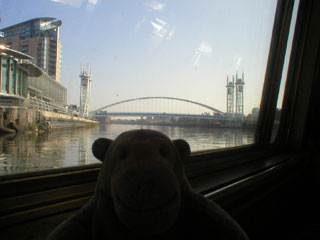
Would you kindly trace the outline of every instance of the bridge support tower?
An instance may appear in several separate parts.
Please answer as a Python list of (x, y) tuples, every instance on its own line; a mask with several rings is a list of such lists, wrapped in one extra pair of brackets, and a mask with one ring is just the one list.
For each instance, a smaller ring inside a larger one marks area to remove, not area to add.
[(91, 73), (90, 64), (89, 66), (88, 64), (86, 72), (83, 67), (82, 65), (81, 68), (81, 72), (79, 77), (80, 77), (81, 84), (80, 89), (80, 112), (81, 116), (88, 117), (89, 113), (90, 104), (91, 90)]
[(236, 114), (239, 116), (243, 116), (244, 112), (244, 77), (244, 73), (242, 73), (242, 78), (238, 78), (238, 73), (236, 73), (236, 80), (235, 84), (236, 92)]
[[(235, 79), (233, 74), (232, 79), (232, 81), (229, 81), (229, 77), (227, 75), (227, 86), (226, 84), (227, 92), (227, 114), (232, 117), (237, 116), (243, 116), (244, 112), (244, 73), (242, 73), (242, 78), (238, 77), (238, 73), (236, 73), (236, 77)], [(235, 100), (234, 98), (235, 95)]]
[(227, 113), (229, 114), (233, 114), (234, 112), (234, 76), (232, 81), (229, 81), (229, 77), (227, 75), (227, 86), (226, 84), (227, 92)]

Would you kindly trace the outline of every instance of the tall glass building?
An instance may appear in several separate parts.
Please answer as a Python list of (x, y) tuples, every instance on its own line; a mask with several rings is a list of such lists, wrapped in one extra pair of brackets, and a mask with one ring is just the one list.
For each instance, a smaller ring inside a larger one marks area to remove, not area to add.
[(4, 43), (13, 49), (29, 55), (33, 57), (35, 62), (34, 63), (44, 70), (47, 74), (58, 82), (60, 82), (61, 60), (62, 46), (59, 37), (59, 29), (62, 23), (61, 20), (57, 20), (56, 18), (36, 18), (1, 29), (0, 31), (4, 32), (4, 37), (0, 39), (0, 43)]

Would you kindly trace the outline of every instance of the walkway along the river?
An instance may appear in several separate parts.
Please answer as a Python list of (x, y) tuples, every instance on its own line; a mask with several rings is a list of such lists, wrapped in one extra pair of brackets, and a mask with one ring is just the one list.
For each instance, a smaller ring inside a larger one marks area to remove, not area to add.
[(6, 108), (0, 107), (0, 126), (7, 127), (10, 123), (14, 125), (19, 131), (26, 131), (35, 129), (45, 125), (50, 126), (50, 129), (60, 128), (85, 127), (96, 125), (99, 123), (94, 120), (69, 115), (65, 114), (45, 111), (40, 111), (35, 109), (19, 108)]

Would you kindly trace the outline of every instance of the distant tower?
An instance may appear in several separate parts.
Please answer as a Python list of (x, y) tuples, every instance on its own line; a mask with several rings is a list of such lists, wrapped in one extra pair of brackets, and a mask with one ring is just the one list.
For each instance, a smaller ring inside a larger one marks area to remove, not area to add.
[(229, 83), (229, 79), (227, 75), (227, 86), (226, 84), (227, 92), (227, 113), (234, 113), (234, 85), (235, 87), (234, 82), (234, 76), (232, 82), (230, 81)]
[(87, 71), (84, 70), (83, 66), (81, 66), (81, 72), (80, 77), (81, 81), (80, 96), (80, 114), (85, 117), (88, 116), (89, 112), (90, 104), (91, 86), (91, 72), (90, 65), (87, 66)]
[(242, 78), (238, 78), (238, 73), (236, 73), (236, 80), (235, 84), (236, 90), (236, 108), (235, 112), (238, 114), (243, 115), (244, 113), (244, 79), (244, 73), (242, 73)]

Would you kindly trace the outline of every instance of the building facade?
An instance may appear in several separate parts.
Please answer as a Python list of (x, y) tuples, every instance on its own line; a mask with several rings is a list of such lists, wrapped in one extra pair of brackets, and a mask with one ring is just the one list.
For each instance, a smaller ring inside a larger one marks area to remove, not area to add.
[(56, 18), (38, 18), (30, 20), (4, 28), (0, 30), (4, 33), (4, 37), (0, 38), (0, 42), (7, 45), (13, 49), (29, 55), (34, 58), (34, 63), (41, 68), (51, 77), (60, 83), (61, 69), (62, 46), (59, 37), (59, 29), (62, 23), (61, 20), (57, 20)]
[(32, 62), (34, 59), (30, 56), (2, 45), (0, 45), (0, 107), (9, 108), (15, 107), (24, 108), (24, 107), (57, 112), (64, 112), (67, 104), (67, 89), (51, 77), (40, 68)]
[(40, 76), (40, 69), (36, 68), (32, 69), (32, 67), (26, 67), (26, 62), (23, 63), (22, 61), (31, 59), (31, 57), (24, 54), (15, 50), (9, 49), (2, 45), (0, 45), (0, 106), (15, 107), (21, 106), (21, 105), (25, 98), (25, 87), (27, 79), (28, 74), (36, 76)]

